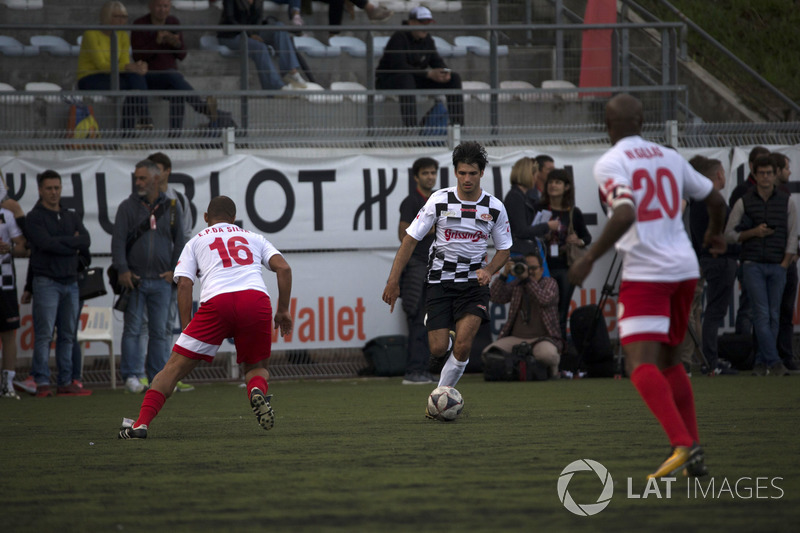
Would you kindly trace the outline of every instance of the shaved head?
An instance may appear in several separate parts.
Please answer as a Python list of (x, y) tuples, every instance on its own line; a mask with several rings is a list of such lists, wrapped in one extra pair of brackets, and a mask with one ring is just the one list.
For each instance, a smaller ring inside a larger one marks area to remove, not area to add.
[(626, 93), (622, 93), (615, 96), (606, 104), (606, 123), (611, 140), (614, 144), (620, 139), (629, 136), (640, 135), (643, 121), (643, 107), (640, 100)]
[(212, 199), (209, 204), (207, 210), (208, 223), (224, 222), (233, 223), (236, 215), (236, 207), (234, 202), (227, 196), (219, 196)]

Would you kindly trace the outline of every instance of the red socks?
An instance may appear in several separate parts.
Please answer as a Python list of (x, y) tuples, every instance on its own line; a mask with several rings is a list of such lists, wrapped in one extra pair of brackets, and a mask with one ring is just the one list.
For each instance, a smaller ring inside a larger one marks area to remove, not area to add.
[(166, 398), (162, 393), (151, 388), (146, 391), (140, 410), (139, 417), (132, 427), (136, 428), (142, 425), (149, 426), (151, 422), (159, 412), (166, 402)]
[(249, 380), (246, 387), (248, 398), (250, 397), (251, 392), (253, 388), (259, 388), (264, 395), (266, 395), (268, 390), (268, 385), (266, 379), (262, 376), (257, 375)]
[(679, 364), (662, 371), (670, 386), (675, 404), (682, 417), (686, 428), (695, 442), (699, 442), (694, 399), (693, 392), (690, 381), (682, 364)]
[(664, 374), (653, 364), (643, 364), (638, 366), (631, 376), (631, 380), (648, 407), (658, 420), (667, 434), (672, 446), (692, 446), (693, 438), (689, 432), (673, 397), (671, 386)]

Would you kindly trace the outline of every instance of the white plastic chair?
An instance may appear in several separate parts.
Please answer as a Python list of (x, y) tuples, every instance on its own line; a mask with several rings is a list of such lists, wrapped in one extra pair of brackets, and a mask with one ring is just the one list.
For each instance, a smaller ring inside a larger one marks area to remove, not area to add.
[(13, 56), (17, 57), (22, 56), (34, 56), (39, 54), (39, 50), (38, 47), (29, 45), (24, 45), (11, 36), (0, 35), (0, 53), (7, 56)]
[[(576, 89), (576, 86), (571, 82), (564, 80), (546, 80), (542, 82), (542, 89)], [(555, 97), (567, 101), (574, 101), (578, 99), (578, 91), (571, 92), (565, 92), (553, 93)]]
[[(470, 52), (481, 57), (489, 57), (491, 54), (491, 49), (489, 41), (479, 36), (457, 36), (454, 40), (455, 45), (466, 49)], [(498, 56), (507, 56), (509, 52), (508, 46), (504, 45), (498, 45), (497, 50)]]
[(341, 51), (338, 47), (325, 45), (325, 44), (313, 37), (305, 36), (294, 36), (293, 39), (294, 45), (297, 50), (306, 54), (312, 57), (326, 58), (327, 57), (336, 57), (340, 55)]
[(437, 51), (441, 57), (462, 57), (467, 55), (467, 48), (460, 46), (451, 44), (441, 37), (433, 36)]
[[(30, 82), (25, 85), (25, 91), (34, 92), (46, 92), (61, 91), (62, 89), (59, 85), (48, 82)], [(61, 95), (45, 95), (40, 97), (48, 102), (56, 103), (61, 101)]]
[[(473, 81), (462, 81), (462, 89), (469, 90), (490, 90), (491, 86), (487, 82)], [(473, 98), (485, 103), (491, 101), (491, 94), (487, 92), (486, 93), (472, 94), (464, 93), (464, 101), (466, 102)]]
[[(363, 85), (356, 82), (333, 82), (331, 85), (331, 90), (348, 91), (365, 91), (368, 89)], [(350, 94), (348, 95), (342, 95), (346, 98), (357, 103), (367, 103), (367, 94)], [(384, 95), (377, 94), (379, 95), (375, 95), (375, 102), (381, 102), (385, 100)]]
[(220, 44), (216, 36), (214, 35), (203, 35), (200, 39), (200, 47), (204, 50), (214, 51), (225, 57), (235, 57), (239, 54), (237, 51), (233, 50), (226, 46)]
[(329, 40), (330, 45), (337, 48), (353, 57), (360, 58), (366, 57), (366, 43), (357, 37), (349, 36), (331, 36)]
[(0, 103), (7, 105), (28, 104), (32, 103), (35, 99), (31, 96), (27, 95), (22, 95), (12, 94), (17, 91), (14, 87), (6, 83), (0, 82)]
[(34, 10), (43, 8), (43, 0), (0, 0), (0, 4), (5, 4), (9, 9), (26, 10)]
[(50, 35), (35, 35), (30, 38), (31, 45), (36, 46), (42, 52), (46, 52), (54, 56), (77, 56), (79, 53), (80, 45), (72, 45), (62, 38), (58, 36)]
[(508, 94), (502, 94), (498, 95), (498, 101), (507, 102), (512, 100), (533, 101), (539, 100), (540, 96), (535, 87), (530, 82), (515, 80), (511, 80), (507, 81), (500, 81), (500, 89), (525, 89), (530, 91), (526, 93)]
[(82, 311), (88, 314), (86, 325), (83, 329), (77, 332), (77, 340), (81, 345), (82, 359), (84, 352), (84, 344), (87, 342), (101, 342), (108, 345), (109, 353), (109, 359), (111, 378), (111, 388), (116, 390), (116, 371), (114, 349), (113, 316), (111, 307), (98, 307), (84, 306)]
[[(171, 6), (178, 10), (197, 11), (204, 10), (209, 8), (209, 2), (206, 0), (173, 0)], [(221, 1), (218, 3), (222, 3)]]

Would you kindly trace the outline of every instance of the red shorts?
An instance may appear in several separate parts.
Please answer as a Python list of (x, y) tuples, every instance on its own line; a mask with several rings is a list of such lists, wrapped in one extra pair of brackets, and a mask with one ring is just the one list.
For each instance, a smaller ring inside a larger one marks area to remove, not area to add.
[(255, 290), (220, 294), (203, 303), (173, 347), (173, 351), (189, 358), (211, 362), (225, 339), (233, 337), (237, 353), (237, 363), (255, 364), (270, 357), (271, 351), (272, 313), (270, 299), (265, 293)]
[(689, 314), (697, 279), (676, 282), (621, 281), (619, 295), (618, 319), (620, 342), (624, 345), (632, 342), (647, 341), (655, 341), (675, 347), (682, 342), (687, 331)]

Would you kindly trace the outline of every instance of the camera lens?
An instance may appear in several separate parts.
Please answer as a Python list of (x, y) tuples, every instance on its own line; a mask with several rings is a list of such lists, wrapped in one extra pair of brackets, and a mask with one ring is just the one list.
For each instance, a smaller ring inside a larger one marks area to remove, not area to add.
[(516, 262), (512, 267), (511, 271), (513, 275), (518, 277), (522, 275), (526, 272), (527, 272), (527, 265), (524, 263), (520, 262)]

